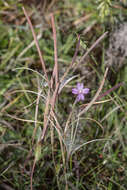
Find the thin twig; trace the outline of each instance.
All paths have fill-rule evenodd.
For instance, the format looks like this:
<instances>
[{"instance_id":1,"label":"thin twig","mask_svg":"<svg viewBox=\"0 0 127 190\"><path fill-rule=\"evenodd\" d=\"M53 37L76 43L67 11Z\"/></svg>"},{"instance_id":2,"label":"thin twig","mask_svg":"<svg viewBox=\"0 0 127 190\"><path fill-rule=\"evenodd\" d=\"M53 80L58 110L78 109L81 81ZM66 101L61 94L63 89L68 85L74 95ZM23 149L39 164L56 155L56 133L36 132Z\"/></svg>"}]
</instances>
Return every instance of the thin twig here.
<instances>
[{"instance_id":1,"label":"thin twig","mask_svg":"<svg viewBox=\"0 0 127 190\"><path fill-rule=\"evenodd\" d=\"M95 41L95 42L88 50L81 59L78 64L79 64L84 61L84 60L89 53L96 47L96 45L100 43L100 40L101 42L103 38L104 39L108 32L105 32L100 38Z\"/></svg>"},{"instance_id":2,"label":"thin twig","mask_svg":"<svg viewBox=\"0 0 127 190\"><path fill-rule=\"evenodd\" d=\"M74 72L76 70L79 65L80 64L84 61L88 54L95 48L98 43L101 43L99 42L103 40L101 39L104 39L108 32L105 32L100 38L96 40L94 44L90 47L84 55L76 65L74 69Z\"/></svg>"},{"instance_id":3,"label":"thin twig","mask_svg":"<svg viewBox=\"0 0 127 190\"><path fill-rule=\"evenodd\" d=\"M98 100L107 95L119 87L125 84L123 83L125 82L120 82L122 83L119 83L114 86L99 96L97 99Z\"/></svg>"},{"instance_id":4,"label":"thin twig","mask_svg":"<svg viewBox=\"0 0 127 190\"><path fill-rule=\"evenodd\" d=\"M34 160L31 172L30 181L30 186L31 190L33 190L32 182L33 178L34 171L36 163L36 159L34 159Z\"/></svg>"},{"instance_id":5,"label":"thin twig","mask_svg":"<svg viewBox=\"0 0 127 190\"><path fill-rule=\"evenodd\" d=\"M24 13L29 24L30 28L32 32L33 37L35 41L36 46L40 59L42 66L42 68L44 72L46 79L50 87L50 83L48 77L47 72L44 61L42 55L39 45L35 32L30 19L24 7L22 7Z\"/></svg>"},{"instance_id":6,"label":"thin twig","mask_svg":"<svg viewBox=\"0 0 127 190\"><path fill-rule=\"evenodd\" d=\"M4 114L7 116L16 120L17 120L25 122L34 123L43 124L43 122L36 121L32 120L28 120L16 117L16 116L8 114Z\"/></svg>"},{"instance_id":7,"label":"thin twig","mask_svg":"<svg viewBox=\"0 0 127 190\"><path fill-rule=\"evenodd\" d=\"M51 108L54 112L54 108L56 101L57 97L58 97L59 84L59 80L58 65L57 50L57 43L56 30L55 25L54 16L55 15L51 14L51 18L52 28L53 33L54 47L54 58L55 64L54 66L52 75L50 83L51 83L51 86L54 91L51 99L51 107L53 108ZM53 84L55 78L55 88L53 88Z\"/></svg>"},{"instance_id":8,"label":"thin twig","mask_svg":"<svg viewBox=\"0 0 127 190\"><path fill-rule=\"evenodd\" d=\"M65 78L69 72L73 65L75 61L79 50L80 44L80 34L78 37L78 41L76 47L76 49L74 55L72 59L72 63L71 63L62 77L60 81L62 83Z\"/></svg>"},{"instance_id":9,"label":"thin twig","mask_svg":"<svg viewBox=\"0 0 127 190\"><path fill-rule=\"evenodd\" d=\"M35 45L35 40L33 40L22 52L18 55L17 59L20 59L31 47ZM41 33L37 36L37 40L38 40L42 37L42 33Z\"/></svg>"},{"instance_id":10,"label":"thin twig","mask_svg":"<svg viewBox=\"0 0 127 190\"><path fill-rule=\"evenodd\" d=\"M89 144L93 142L102 141L109 141L107 140L114 141L111 139L95 139L90 141L89 141L82 144L73 150L71 154L72 155L78 150L85 145Z\"/></svg>"},{"instance_id":11,"label":"thin twig","mask_svg":"<svg viewBox=\"0 0 127 190\"><path fill-rule=\"evenodd\" d=\"M53 73L52 77L55 78L55 84L57 84L59 79L58 78L58 60L57 56L58 58L57 53L57 43L56 30L55 25L54 16L55 15L51 14L51 20L53 33L54 45L54 55L55 67L54 65Z\"/></svg>"},{"instance_id":12,"label":"thin twig","mask_svg":"<svg viewBox=\"0 0 127 190\"><path fill-rule=\"evenodd\" d=\"M48 91L48 95L47 96L45 109L44 116L44 123L43 130L41 136L41 142L43 140L47 129L49 120L48 119L49 112L50 100L50 88Z\"/></svg>"},{"instance_id":13,"label":"thin twig","mask_svg":"<svg viewBox=\"0 0 127 190\"><path fill-rule=\"evenodd\" d=\"M36 102L35 115L35 124L33 125L35 125L32 138L32 146L33 146L36 133L38 125L37 124L38 111L39 105L40 97L42 90L43 89L40 89L39 79L37 76L38 86L38 94Z\"/></svg>"}]
</instances>

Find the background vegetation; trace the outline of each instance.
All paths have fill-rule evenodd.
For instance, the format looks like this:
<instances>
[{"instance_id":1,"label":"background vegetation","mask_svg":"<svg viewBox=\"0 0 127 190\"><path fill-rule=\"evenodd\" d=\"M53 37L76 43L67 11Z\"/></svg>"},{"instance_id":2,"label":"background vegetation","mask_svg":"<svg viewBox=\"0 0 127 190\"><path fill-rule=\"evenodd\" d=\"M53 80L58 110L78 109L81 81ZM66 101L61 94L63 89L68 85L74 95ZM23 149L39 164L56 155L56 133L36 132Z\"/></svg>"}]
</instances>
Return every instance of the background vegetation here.
<instances>
[{"instance_id":1,"label":"background vegetation","mask_svg":"<svg viewBox=\"0 0 127 190\"><path fill-rule=\"evenodd\" d=\"M126 50L127 46L125 32L120 35L123 30L127 31L126 23L127 15L127 4L126 0L84 0L80 1L76 0L39 0L41 1L33 0L29 1L1 0L0 3L0 189L11 190L41 189L50 190L64 189L73 190L127 190L127 165L126 161L127 157L127 98L126 94L127 88L126 83L127 79ZM73 66L68 74L62 82L63 88L55 104L56 121L50 121L44 139L40 143L40 140L44 126L44 116L49 86L45 79L37 49L27 20L22 8L24 6L28 14L33 25L46 66L48 77L51 78L54 65L54 41L51 20L51 12L54 15L57 40L59 74L60 80L72 61L80 34L80 46ZM75 97L72 93L72 90L76 85L78 81L84 83L84 87L90 88L90 92L85 98L85 102L80 102L75 105ZM85 106L92 100L102 83L105 71L107 67L109 68L101 94L100 99L96 100L89 110L79 118L77 116ZM105 32L109 32L105 36L92 50L85 59L81 59L89 49ZM31 171L35 162L35 166L33 176ZM57 120L60 125L60 132L57 128ZM68 130L64 134L66 125ZM71 112L70 119L67 118Z\"/></svg>"}]
</instances>

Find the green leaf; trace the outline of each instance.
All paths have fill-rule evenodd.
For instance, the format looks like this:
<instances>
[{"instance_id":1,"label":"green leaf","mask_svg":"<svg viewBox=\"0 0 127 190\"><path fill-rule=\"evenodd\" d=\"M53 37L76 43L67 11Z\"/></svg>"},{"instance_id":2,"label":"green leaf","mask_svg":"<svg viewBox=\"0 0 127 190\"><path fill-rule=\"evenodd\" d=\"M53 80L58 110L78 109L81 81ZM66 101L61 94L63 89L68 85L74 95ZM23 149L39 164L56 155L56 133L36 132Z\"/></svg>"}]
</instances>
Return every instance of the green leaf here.
<instances>
[{"instance_id":1,"label":"green leaf","mask_svg":"<svg viewBox=\"0 0 127 190\"><path fill-rule=\"evenodd\" d=\"M36 162L40 160L41 156L41 145L42 144L38 143L35 150L35 160Z\"/></svg>"}]
</instances>

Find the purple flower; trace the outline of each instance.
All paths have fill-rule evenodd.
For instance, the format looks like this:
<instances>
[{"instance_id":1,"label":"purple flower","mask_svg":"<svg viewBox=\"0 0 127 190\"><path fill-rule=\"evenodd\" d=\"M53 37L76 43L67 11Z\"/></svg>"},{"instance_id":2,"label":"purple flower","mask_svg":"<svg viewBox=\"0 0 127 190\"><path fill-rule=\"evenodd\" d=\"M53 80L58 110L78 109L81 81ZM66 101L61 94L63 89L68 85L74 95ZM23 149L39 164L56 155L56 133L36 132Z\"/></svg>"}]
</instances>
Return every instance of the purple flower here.
<instances>
[{"instance_id":1,"label":"purple flower","mask_svg":"<svg viewBox=\"0 0 127 190\"><path fill-rule=\"evenodd\" d=\"M89 93L89 88L84 88L83 83L77 83L77 87L72 89L72 93L77 95L76 101L77 100L78 101L82 100L82 102L85 98L84 95Z\"/></svg>"}]
</instances>

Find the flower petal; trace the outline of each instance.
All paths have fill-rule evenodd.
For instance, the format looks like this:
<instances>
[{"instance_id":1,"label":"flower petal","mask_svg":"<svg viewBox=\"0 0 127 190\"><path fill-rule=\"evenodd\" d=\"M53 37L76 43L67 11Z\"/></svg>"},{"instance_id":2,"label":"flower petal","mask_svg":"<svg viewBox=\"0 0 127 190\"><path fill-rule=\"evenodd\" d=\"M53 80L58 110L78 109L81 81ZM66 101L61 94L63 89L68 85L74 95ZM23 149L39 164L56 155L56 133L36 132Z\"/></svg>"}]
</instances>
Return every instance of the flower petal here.
<instances>
[{"instance_id":1,"label":"flower petal","mask_svg":"<svg viewBox=\"0 0 127 190\"><path fill-rule=\"evenodd\" d=\"M88 94L90 89L88 88L84 88L82 91L83 94Z\"/></svg>"},{"instance_id":2,"label":"flower petal","mask_svg":"<svg viewBox=\"0 0 127 190\"><path fill-rule=\"evenodd\" d=\"M83 88L83 83L77 83L77 88L78 90L82 90Z\"/></svg>"},{"instance_id":3,"label":"flower petal","mask_svg":"<svg viewBox=\"0 0 127 190\"><path fill-rule=\"evenodd\" d=\"M73 94L78 94L78 89L77 88L73 88L72 91Z\"/></svg>"},{"instance_id":4,"label":"flower petal","mask_svg":"<svg viewBox=\"0 0 127 190\"><path fill-rule=\"evenodd\" d=\"M77 101L84 100L84 95L83 94L79 94L77 97Z\"/></svg>"},{"instance_id":5,"label":"flower petal","mask_svg":"<svg viewBox=\"0 0 127 190\"><path fill-rule=\"evenodd\" d=\"M83 94L80 94L80 99L83 100L85 99Z\"/></svg>"}]
</instances>

